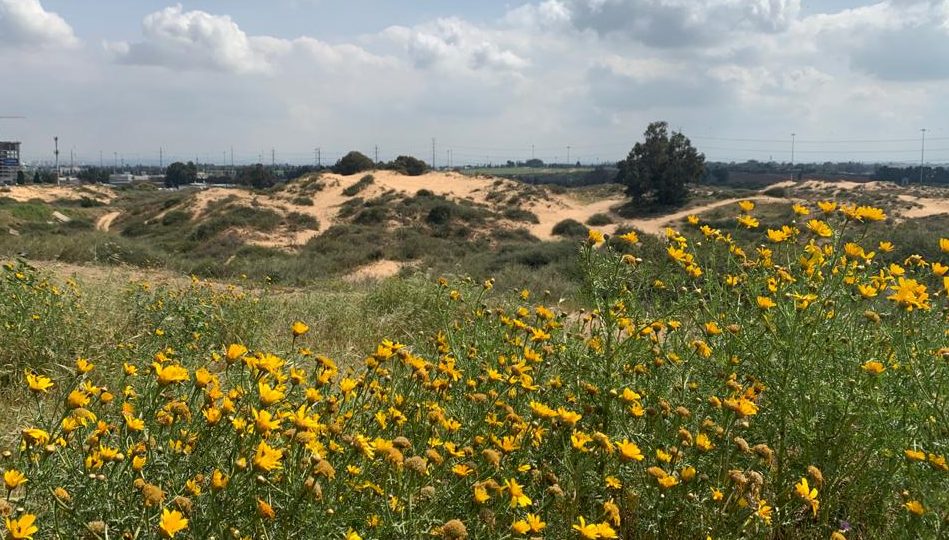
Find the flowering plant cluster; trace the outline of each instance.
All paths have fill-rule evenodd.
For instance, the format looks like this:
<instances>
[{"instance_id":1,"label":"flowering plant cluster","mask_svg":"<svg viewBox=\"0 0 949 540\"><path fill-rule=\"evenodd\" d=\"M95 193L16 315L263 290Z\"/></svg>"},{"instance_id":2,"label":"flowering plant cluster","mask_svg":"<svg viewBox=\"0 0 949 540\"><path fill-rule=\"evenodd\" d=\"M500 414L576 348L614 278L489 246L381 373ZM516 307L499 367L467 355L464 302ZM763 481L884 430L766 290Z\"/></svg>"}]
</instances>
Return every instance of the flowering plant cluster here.
<instances>
[{"instance_id":1,"label":"flowering plant cluster","mask_svg":"<svg viewBox=\"0 0 949 540\"><path fill-rule=\"evenodd\" d=\"M310 350L308 325L298 320L287 329L283 350L258 350L239 339L207 347L197 334L190 343L170 343L161 328L144 328L152 348L125 359L79 357L64 377L28 371L22 375L37 407L1 460L7 496L0 503L8 538L583 538L934 538L946 533L949 516L949 407L949 335L947 329L949 278L945 262L914 257L898 262L884 261L891 245L861 246L860 237L885 216L880 209L822 203L817 210L794 205L803 221L765 232L757 246L744 246L694 216L685 232L666 231L668 270L655 276L639 255L639 238L632 232L610 238L593 230L580 251L588 308L572 312L537 301L526 289L510 299L496 293L491 282L439 280L440 306L454 321L427 337L406 344L385 339L358 364L344 365ZM752 202L740 205L742 227L759 228ZM945 253L949 239L937 239Z\"/></svg>"}]
</instances>

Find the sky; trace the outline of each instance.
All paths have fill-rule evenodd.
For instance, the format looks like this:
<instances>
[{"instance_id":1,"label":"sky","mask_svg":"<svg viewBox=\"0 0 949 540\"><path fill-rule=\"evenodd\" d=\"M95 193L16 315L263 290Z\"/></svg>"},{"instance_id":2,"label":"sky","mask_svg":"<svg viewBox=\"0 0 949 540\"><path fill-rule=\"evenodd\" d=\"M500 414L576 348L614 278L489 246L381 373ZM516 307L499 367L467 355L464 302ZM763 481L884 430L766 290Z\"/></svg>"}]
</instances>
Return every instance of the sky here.
<instances>
[{"instance_id":1,"label":"sky","mask_svg":"<svg viewBox=\"0 0 949 540\"><path fill-rule=\"evenodd\" d=\"M314 163L318 156L323 165L354 149L385 161L405 153L431 161L434 141L435 165L483 164L539 158L549 162L598 163L623 159L651 121L662 120L684 133L709 160L786 162L793 161L949 162L949 0L533 0L209 0L174 3L156 0L0 0L0 116L24 116L20 119L0 119L0 140L20 140L26 161L52 160L54 137L59 137L60 162L150 163L188 160L247 163Z\"/></svg>"}]
</instances>

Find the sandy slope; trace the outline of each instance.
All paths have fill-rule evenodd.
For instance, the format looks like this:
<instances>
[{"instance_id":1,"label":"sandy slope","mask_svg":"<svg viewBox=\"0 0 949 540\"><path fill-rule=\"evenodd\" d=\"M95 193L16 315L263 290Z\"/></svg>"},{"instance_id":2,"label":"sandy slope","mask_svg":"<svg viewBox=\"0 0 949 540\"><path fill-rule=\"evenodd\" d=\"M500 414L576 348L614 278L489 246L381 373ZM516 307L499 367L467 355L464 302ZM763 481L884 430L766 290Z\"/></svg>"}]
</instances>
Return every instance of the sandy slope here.
<instances>
[{"instance_id":1,"label":"sandy slope","mask_svg":"<svg viewBox=\"0 0 949 540\"><path fill-rule=\"evenodd\" d=\"M106 214L98 218L95 225L96 230L103 231L109 231L112 224L115 220L121 213L117 211L113 211Z\"/></svg>"},{"instance_id":2,"label":"sandy slope","mask_svg":"<svg viewBox=\"0 0 949 540\"><path fill-rule=\"evenodd\" d=\"M88 197L107 202L115 199L115 194L109 187L94 185L85 185L80 188L76 186L66 185L57 186L53 185L28 185L24 186L17 185L6 188L10 191L0 192L0 196L9 197L20 202L24 202L34 199L38 199L48 203L58 199L77 200L83 197Z\"/></svg>"}]
</instances>

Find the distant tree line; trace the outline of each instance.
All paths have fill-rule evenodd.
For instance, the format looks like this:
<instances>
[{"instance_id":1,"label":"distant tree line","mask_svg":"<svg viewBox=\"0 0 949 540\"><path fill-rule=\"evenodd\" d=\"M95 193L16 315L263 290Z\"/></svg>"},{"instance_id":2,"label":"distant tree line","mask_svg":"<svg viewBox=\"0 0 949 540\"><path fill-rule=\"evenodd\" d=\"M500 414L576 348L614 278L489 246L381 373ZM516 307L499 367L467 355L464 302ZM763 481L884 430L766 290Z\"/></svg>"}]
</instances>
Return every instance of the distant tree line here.
<instances>
[{"instance_id":1,"label":"distant tree line","mask_svg":"<svg viewBox=\"0 0 949 540\"><path fill-rule=\"evenodd\" d=\"M920 183L920 178L924 184L931 184L944 185L949 184L949 169L943 166L933 167L923 167L921 172L920 166L912 167L901 167L881 166L876 169L873 175L873 179L898 183L902 183L905 178L910 183Z\"/></svg>"}]
</instances>

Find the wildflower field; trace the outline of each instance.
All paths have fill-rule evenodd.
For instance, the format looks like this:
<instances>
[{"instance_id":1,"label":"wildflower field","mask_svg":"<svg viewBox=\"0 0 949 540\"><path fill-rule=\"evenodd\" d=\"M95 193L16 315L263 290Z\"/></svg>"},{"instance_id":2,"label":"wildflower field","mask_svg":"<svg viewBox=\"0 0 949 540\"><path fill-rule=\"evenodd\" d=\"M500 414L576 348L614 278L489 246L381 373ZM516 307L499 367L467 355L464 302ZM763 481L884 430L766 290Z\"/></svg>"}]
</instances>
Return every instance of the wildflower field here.
<instances>
[{"instance_id":1,"label":"wildflower field","mask_svg":"<svg viewBox=\"0 0 949 540\"><path fill-rule=\"evenodd\" d=\"M662 251L645 251L635 231L608 238L594 230L577 250L584 288L576 307L559 304L537 291L498 291L492 280L439 278L423 288L417 325L348 359L325 356L317 322L285 318L280 335L265 335L259 307L267 295L198 283L178 288L136 282L125 293L126 324L109 339L91 340L84 330L89 298L75 282L60 285L24 263L8 263L0 278L1 378L18 414L6 421L1 467L6 490L0 505L8 538L247 538L638 539L945 538L949 533L949 240L933 234L931 256L894 259L892 243L867 240L886 236L881 209L830 202L789 207L785 226L762 227L749 200L736 209L746 243L693 217L682 231L667 230Z\"/></svg>"}]
</instances>

